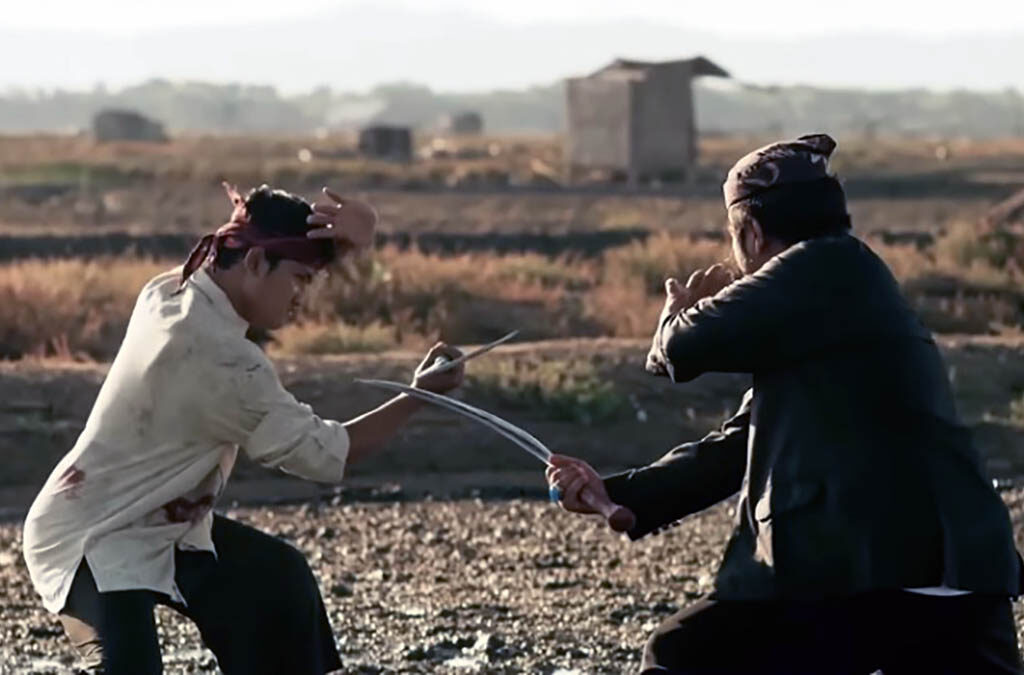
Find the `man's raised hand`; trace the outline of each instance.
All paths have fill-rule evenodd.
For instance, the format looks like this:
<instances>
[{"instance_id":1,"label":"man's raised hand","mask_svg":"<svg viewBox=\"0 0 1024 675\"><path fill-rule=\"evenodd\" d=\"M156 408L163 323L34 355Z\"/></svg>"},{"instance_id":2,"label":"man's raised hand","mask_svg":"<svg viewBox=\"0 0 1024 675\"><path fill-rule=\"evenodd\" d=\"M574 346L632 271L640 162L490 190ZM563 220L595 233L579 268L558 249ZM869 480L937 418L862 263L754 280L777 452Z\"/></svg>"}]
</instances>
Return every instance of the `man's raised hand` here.
<instances>
[{"instance_id":1,"label":"man's raised hand","mask_svg":"<svg viewBox=\"0 0 1024 675\"><path fill-rule=\"evenodd\" d=\"M433 366L439 357L443 357L448 360L454 360L461 356L462 352L457 348L440 341L429 351L422 362L416 369L412 386L429 391L442 394L458 387L464 379L465 363L461 363L450 369L439 372L424 374L427 370Z\"/></svg>"},{"instance_id":2,"label":"man's raised hand","mask_svg":"<svg viewBox=\"0 0 1024 675\"><path fill-rule=\"evenodd\" d=\"M668 278L665 282L666 298L654 333L652 347L648 355L645 368L650 373L663 376L669 373L661 345L662 330L666 323L680 312L693 307L699 300L716 294L735 280L733 273L723 264L715 264L706 269L698 269L690 275L685 286L676 278Z\"/></svg>"},{"instance_id":3,"label":"man's raised hand","mask_svg":"<svg viewBox=\"0 0 1024 675\"><path fill-rule=\"evenodd\" d=\"M673 315L682 310L688 309L705 297L711 297L730 284L735 280L733 273L723 264L715 264L706 269L698 269L692 273L684 286L675 278L668 278L665 283L666 298L662 316Z\"/></svg>"},{"instance_id":4,"label":"man's raised hand","mask_svg":"<svg viewBox=\"0 0 1024 675\"><path fill-rule=\"evenodd\" d=\"M307 217L307 224L322 226L307 232L307 236L314 239L325 238L333 238L356 248L364 248L373 245L376 225L379 219L376 210L367 202L352 198L342 197L325 186L323 192L324 200L318 200L313 207L313 213Z\"/></svg>"}]
</instances>

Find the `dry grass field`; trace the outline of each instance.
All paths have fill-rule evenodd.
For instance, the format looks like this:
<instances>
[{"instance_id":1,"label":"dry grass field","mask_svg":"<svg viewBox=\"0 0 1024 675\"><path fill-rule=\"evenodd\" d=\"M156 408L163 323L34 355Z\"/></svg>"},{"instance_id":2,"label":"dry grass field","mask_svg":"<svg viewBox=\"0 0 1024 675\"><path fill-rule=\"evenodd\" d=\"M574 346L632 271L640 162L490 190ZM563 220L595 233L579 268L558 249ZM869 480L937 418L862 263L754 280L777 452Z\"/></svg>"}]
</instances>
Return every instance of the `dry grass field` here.
<instances>
[{"instance_id":1,"label":"dry grass field","mask_svg":"<svg viewBox=\"0 0 1024 675\"><path fill-rule=\"evenodd\" d=\"M402 346L418 346L439 337L458 343L482 342L519 327L524 340L598 336L647 337L662 300L662 283L667 274L686 276L693 270L728 258L725 242L663 232L586 257L567 252L553 257L537 253L496 254L482 251L445 255L389 246L325 273L309 294L300 324L278 331L271 349L283 354L376 351ZM147 279L180 263L171 259L156 260L123 256L88 259L28 259L0 263L0 357L17 358L29 355L109 360L116 351L138 292ZM999 334L1016 332L1024 325L1024 295L1014 255L1005 243L985 244L972 234L956 228L926 248L873 242L931 329L941 333Z\"/></svg>"}]
</instances>

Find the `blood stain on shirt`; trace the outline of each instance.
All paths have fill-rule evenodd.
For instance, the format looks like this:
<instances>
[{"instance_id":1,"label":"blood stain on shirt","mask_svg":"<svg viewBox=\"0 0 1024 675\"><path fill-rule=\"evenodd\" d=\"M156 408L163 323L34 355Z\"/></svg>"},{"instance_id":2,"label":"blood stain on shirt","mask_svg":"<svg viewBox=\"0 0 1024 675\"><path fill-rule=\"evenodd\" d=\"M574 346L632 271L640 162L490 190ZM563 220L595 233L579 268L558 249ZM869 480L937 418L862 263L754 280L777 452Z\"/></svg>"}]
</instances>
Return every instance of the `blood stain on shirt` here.
<instances>
[{"instance_id":1,"label":"blood stain on shirt","mask_svg":"<svg viewBox=\"0 0 1024 675\"><path fill-rule=\"evenodd\" d=\"M80 497L80 489L85 480L86 476L85 472L72 464L59 478L55 487L55 493L62 494L68 499L75 499Z\"/></svg>"}]
</instances>

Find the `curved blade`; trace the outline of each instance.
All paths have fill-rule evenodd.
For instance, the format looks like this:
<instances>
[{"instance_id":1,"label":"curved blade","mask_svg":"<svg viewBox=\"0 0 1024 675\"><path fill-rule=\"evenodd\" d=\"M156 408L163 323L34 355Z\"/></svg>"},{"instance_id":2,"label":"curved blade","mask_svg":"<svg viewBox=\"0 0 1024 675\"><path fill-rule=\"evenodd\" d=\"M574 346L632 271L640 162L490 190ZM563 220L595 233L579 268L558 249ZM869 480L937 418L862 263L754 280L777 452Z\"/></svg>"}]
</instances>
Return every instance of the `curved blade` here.
<instances>
[{"instance_id":1,"label":"curved blade","mask_svg":"<svg viewBox=\"0 0 1024 675\"><path fill-rule=\"evenodd\" d=\"M428 368L419 375L422 376L447 371L468 360L488 352L500 345L513 339L519 334L519 330L514 330L499 339L464 354L456 359L450 360L443 360Z\"/></svg>"},{"instance_id":2,"label":"curved blade","mask_svg":"<svg viewBox=\"0 0 1024 675\"><path fill-rule=\"evenodd\" d=\"M524 430L495 415L460 401L443 395L391 381L368 379L357 379L356 382L383 389L399 392L434 404L467 417L495 431L528 452L541 461L547 464L552 453L542 442Z\"/></svg>"}]
</instances>

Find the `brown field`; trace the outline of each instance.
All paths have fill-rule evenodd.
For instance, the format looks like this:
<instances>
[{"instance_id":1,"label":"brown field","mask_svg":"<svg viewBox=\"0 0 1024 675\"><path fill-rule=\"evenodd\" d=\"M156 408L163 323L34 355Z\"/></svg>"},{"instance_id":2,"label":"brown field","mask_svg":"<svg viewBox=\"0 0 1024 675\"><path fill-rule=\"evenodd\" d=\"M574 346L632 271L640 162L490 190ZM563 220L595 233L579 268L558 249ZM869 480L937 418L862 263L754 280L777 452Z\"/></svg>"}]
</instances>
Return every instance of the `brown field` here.
<instances>
[{"instance_id":1,"label":"brown field","mask_svg":"<svg viewBox=\"0 0 1024 675\"><path fill-rule=\"evenodd\" d=\"M196 235L218 225L228 209L217 179L230 175L244 185L267 180L311 195L324 182L367 194L381 209L384 241L374 252L340 265L318 283L297 324L277 332L267 347L275 357L377 354L396 349L419 349L439 338L460 344L485 342L518 327L524 342L560 340L592 346L604 338L646 340L660 305L663 279L670 274L682 276L727 256L717 182L730 159L765 139L705 138L702 174L690 185L647 186L632 192L613 185L569 188L554 183L561 150L550 137L482 138L446 148L447 154L400 165L356 158L350 138L184 138L164 145L121 144L99 145L79 137L0 137L0 358L103 364L115 354L138 290L149 277L178 263ZM1024 142L886 141L845 143L840 153L857 230L889 264L924 321L938 334L972 336L967 343L1016 345L1024 333L1023 247L1020 226L981 227L988 206L1014 190L1013 177L1024 171ZM568 410L576 398L617 401L641 384L589 391L606 376L594 369L609 355L599 346L596 355L573 365L539 356L519 359L511 370L492 371L483 392L521 392L500 404L529 410L562 406L569 381ZM484 189L445 178L481 168L511 176L520 170L546 174L548 184L507 182ZM1005 419L1024 416L1024 379L1017 379L996 396L979 398ZM988 373L1020 358L1015 346L999 350L983 349L973 367ZM719 404L698 426L705 426L724 410ZM313 161L299 161L300 148L311 148ZM82 419L88 410L79 405L73 418Z\"/></svg>"},{"instance_id":2,"label":"brown field","mask_svg":"<svg viewBox=\"0 0 1024 675\"><path fill-rule=\"evenodd\" d=\"M659 303L661 281L669 274L683 275L726 256L718 183L730 160L767 139L704 138L701 172L689 185L646 186L635 193L613 185L560 186L561 147L549 137L449 139L441 147L425 136L417 144L431 155L403 165L358 158L350 135L317 138L253 138L185 137L166 144L101 144L79 137L0 137L0 359L37 355L106 360L115 352L137 291L148 277L179 262L196 236L218 226L228 207L218 182L225 177L246 186L266 181L312 196L323 183L364 195L377 204L382 215L382 245L375 254L335 271L309 303L301 325L280 331L272 348L279 353L341 353L420 345L439 336L457 342L480 342L518 326L526 339L646 335ZM1021 237L1018 230L982 231L977 225L987 208L1024 181L1024 141L853 139L842 145L835 164L847 181L856 229L889 263L928 325L940 333L1007 334L1024 327L1020 277Z\"/></svg>"},{"instance_id":3,"label":"brown field","mask_svg":"<svg viewBox=\"0 0 1024 675\"><path fill-rule=\"evenodd\" d=\"M354 377L408 378L419 350L439 337L461 344L484 342L517 327L522 341L473 363L462 397L527 427L554 449L586 457L602 471L641 464L718 424L747 384L741 376L710 375L678 387L642 373L642 361L665 275L682 275L727 256L718 183L730 161L768 139L707 138L698 176L686 185L562 184L559 146L551 137L485 138L434 147L429 137L417 141L434 156L401 165L356 157L350 136L322 138L183 138L164 145L97 144L72 137L0 137L0 458L0 516L17 519L56 460L74 444L121 338L136 295L147 278L178 263L197 236L218 226L229 212L220 179L246 186L265 182L313 197L323 183L371 199L382 212L381 243L373 253L343 264L319 281L297 324L277 332L268 346L287 387L323 415L344 419L383 399L354 385ZM506 443L439 410L425 410L382 455L355 468L342 488L301 483L241 462L224 504L234 515L292 541L307 553L323 587L349 673L434 672L457 668L488 672L624 672L635 665L643 636L658 620L704 590L728 529L728 504L691 519L672 533L630 547L591 521L577 521L535 500L544 490L538 466ZM1024 475L1024 247L1019 224L987 229L979 225L988 208L1024 184L1024 141L974 143L952 139L842 139L835 165L846 179L856 231L889 263L911 303L940 338L958 403L993 476L1011 481ZM18 524L0 523L0 572L9 600L0 604L0 672L68 672L72 660L55 622L38 608L20 560ZM160 613L168 673L209 671L214 665L187 623ZM1004 492L1023 545L1021 491ZM249 508L243 504L296 501L303 507Z\"/></svg>"},{"instance_id":4,"label":"brown field","mask_svg":"<svg viewBox=\"0 0 1024 675\"><path fill-rule=\"evenodd\" d=\"M615 185L592 183L568 190L563 188L560 144L551 137L487 138L449 142L445 154L404 164L369 160L356 156L352 137L341 135L324 138L185 137L166 144L101 144L79 137L0 137L0 233L61 233L88 234L169 232L197 234L217 225L225 218L225 201L219 184L224 178L245 187L265 183L312 195L324 184L371 194L381 208L385 231L515 232L540 231L554 234L629 226L676 233L721 229L720 182L731 162L768 138L704 138L702 161L693 183L648 186L634 195ZM941 229L954 221L972 221L980 211L1024 182L1024 141L878 140L843 139L834 161L854 199L853 214L863 232ZM298 159L302 149L310 150L310 161ZM420 138L421 150L431 145L431 138ZM938 148L947 153L946 160L936 158Z\"/></svg>"},{"instance_id":5,"label":"brown field","mask_svg":"<svg viewBox=\"0 0 1024 675\"><path fill-rule=\"evenodd\" d=\"M657 306L661 280L724 256L718 182L730 159L766 139L705 138L701 173L692 184L651 186L634 193L620 187L591 185L568 189L559 185L560 147L546 137L486 138L452 143L407 165L372 161L356 157L350 136L323 138L183 138L167 144L100 144L73 137L3 137L0 147L0 358L36 354L105 360L115 351L135 294L146 278L180 260L196 236L217 226L226 214L226 201L218 184L225 177L247 186L265 181L311 195L325 182L374 200L382 214L382 246L372 260L361 260L331 278L298 327L282 331L275 348L284 353L332 353L416 344L441 336L454 341L484 341L514 323L531 339L605 335L630 337L645 336ZM844 145L835 162L847 180L857 232L877 245L929 325L938 332L996 334L1022 326L1018 232L981 233L976 226L986 209L1023 180L1024 142L882 140ZM312 153L309 162L298 159L303 147ZM421 138L421 149L431 148L431 138ZM31 257L62 259L42 263Z\"/></svg>"}]
</instances>

